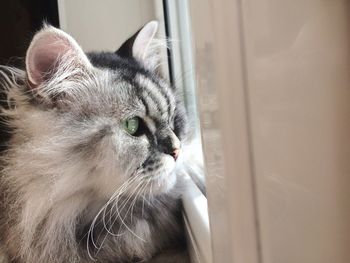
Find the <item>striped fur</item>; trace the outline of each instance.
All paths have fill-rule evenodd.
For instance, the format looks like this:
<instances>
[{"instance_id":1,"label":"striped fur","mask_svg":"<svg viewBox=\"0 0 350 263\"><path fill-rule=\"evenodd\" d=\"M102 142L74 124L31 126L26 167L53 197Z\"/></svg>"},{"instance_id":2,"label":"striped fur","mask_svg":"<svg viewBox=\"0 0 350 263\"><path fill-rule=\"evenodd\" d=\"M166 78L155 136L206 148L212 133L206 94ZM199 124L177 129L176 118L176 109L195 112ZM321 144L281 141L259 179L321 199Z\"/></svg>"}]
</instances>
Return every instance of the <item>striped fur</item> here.
<instances>
[{"instance_id":1,"label":"striped fur","mask_svg":"<svg viewBox=\"0 0 350 263\"><path fill-rule=\"evenodd\" d=\"M0 72L1 86L6 96L1 112L1 117L9 132L10 139L6 142L0 161L2 168L0 176L0 248L11 263L128 262L149 262L165 248L184 248L183 232L179 199L181 186L180 175L186 161L182 156L175 162L168 150L176 145L186 147L186 120L180 96L143 60L118 53L91 53L86 55L79 51L79 46L62 31L46 26L35 38L47 35L58 40L52 46L62 40L65 48L75 48L65 52L42 78L31 78L28 60L26 71L2 66ZM122 121L135 115L142 119L142 133L137 136L128 135L122 127ZM173 257L168 255L167 260L171 261Z\"/></svg>"}]
</instances>

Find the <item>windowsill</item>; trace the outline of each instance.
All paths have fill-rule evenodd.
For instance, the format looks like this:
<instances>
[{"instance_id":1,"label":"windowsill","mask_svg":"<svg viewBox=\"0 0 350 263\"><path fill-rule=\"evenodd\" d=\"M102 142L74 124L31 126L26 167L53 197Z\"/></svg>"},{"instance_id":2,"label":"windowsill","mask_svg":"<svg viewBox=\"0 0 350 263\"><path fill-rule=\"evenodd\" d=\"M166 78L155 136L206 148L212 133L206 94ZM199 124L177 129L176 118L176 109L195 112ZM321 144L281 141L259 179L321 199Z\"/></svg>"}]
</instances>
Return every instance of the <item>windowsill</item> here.
<instances>
[{"instance_id":1,"label":"windowsill","mask_svg":"<svg viewBox=\"0 0 350 263\"><path fill-rule=\"evenodd\" d=\"M212 258L209 222L207 204L207 199L191 179L188 179L186 183L186 188L185 192L183 196L184 218L187 234L189 245L189 250L192 262L205 263L212 263Z\"/></svg>"}]
</instances>

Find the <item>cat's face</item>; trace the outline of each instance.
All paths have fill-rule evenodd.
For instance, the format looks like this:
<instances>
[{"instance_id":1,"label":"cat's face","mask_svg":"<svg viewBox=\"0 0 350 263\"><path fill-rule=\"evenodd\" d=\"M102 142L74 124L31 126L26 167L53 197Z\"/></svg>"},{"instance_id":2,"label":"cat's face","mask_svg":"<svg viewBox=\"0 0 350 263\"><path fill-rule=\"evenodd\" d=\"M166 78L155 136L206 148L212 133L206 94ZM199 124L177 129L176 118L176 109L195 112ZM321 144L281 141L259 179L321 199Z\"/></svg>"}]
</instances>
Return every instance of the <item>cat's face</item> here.
<instances>
[{"instance_id":1,"label":"cat's face","mask_svg":"<svg viewBox=\"0 0 350 263\"><path fill-rule=\"evenodd\" d=\"M110 195L119 188L127 185L132 187L125 188L125 193L134 194L138 191L157 194L169 191L174 185L176 181L175 167L178 159L181 155L181 141L184 135L185 119L183 107L175 91L151 69L152 60L147 53L158 25L151 22L136 35L130 39L115 53L92 53L85 55L75 41L62 31L49 27L39 32L35 37L28 51L26 61L28 81L38 110L50 119L42 130L32 135L41 138L43 144L47 143L48 148L53 137L62 143L56 151L64 151L67 160L81 169L75 176L79 176L79 182L103 195Z\"/></svg>"}]
</instances>

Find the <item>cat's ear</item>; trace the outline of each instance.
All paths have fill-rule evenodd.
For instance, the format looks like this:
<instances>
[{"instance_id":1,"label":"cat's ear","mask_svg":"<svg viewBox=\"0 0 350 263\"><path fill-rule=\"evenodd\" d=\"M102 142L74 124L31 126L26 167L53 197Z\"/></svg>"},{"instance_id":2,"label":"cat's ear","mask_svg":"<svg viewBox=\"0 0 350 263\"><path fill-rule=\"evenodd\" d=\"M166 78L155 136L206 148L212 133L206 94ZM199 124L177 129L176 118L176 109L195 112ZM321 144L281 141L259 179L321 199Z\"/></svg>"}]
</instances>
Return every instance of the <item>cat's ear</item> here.
<instances>
[{"instance_id":1,"label":"cat's ear","mask_svg":"<svg viewBox=\"0 0 350 263\"><path fill-rule=\"evenodd\" d=\"M27 77L31 87L35 88L51 78L57 73L59 65L70 64L69 68L86 67L90 67L91 65L88 59L82 49L72 37L66 33L58 29L51 26L45 25L44 28L35 35L27 51L26 58L26 67Z\"/></svg>"},{"instance_id":2,"label":"cat's ear","mask_svg":"<svg viewBox=\"0 0 350 263\"><path fill-rule=\"evenodd\" d=\"M126 57L132 57L143 63L147 66L152 66L156 63L155 59L159 60L155 55L155 49L159 42L155 38L156 33L158 29L158 21L151 21L144 26L124 43L116 52L119 56Z\"/></svg>"}]
</instances>

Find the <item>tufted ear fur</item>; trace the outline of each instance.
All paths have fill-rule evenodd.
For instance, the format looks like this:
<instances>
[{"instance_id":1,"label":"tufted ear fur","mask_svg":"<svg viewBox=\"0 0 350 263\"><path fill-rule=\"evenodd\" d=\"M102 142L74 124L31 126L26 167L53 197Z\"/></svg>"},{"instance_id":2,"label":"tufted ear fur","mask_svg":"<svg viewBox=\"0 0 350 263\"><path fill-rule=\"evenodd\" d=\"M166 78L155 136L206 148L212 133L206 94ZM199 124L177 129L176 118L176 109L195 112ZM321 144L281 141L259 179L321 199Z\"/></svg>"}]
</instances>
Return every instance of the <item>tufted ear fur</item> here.
<instances>
[{"instance_id":1,"label":"tufted ear fur","mask_svg":"<svg viewBox=\"0 0 350 263\"><path fill-rule=\"evenodd\" d=\"M159 50L159 46L164 46L164 42L154 38L158 29L158 21L152 21L148 23L137 32L125 42L123 44L116 52L119 56L124 57L132 57L137 60L144 64L147 68L154 68L158 66L159 60L159 55L158 57Z\"/></svg>"},{"instance_id":2,"label":"tufted ear fur","mask_svg":"<svg viewBox=\"0 0 350 263\"><path fill-rule=\"evenodd\" d=\"M67 70L77 68L77 67L81 68L92 67L88 59L82 49L72 37L66 33L54 27L45 25L44 28L35 35L27 51L26 58L26 67L27 77L31 88L38 88L46 81L54 77L59 72L59 65L71 65L65 69Z\"/></svg>"}]
</instances>

